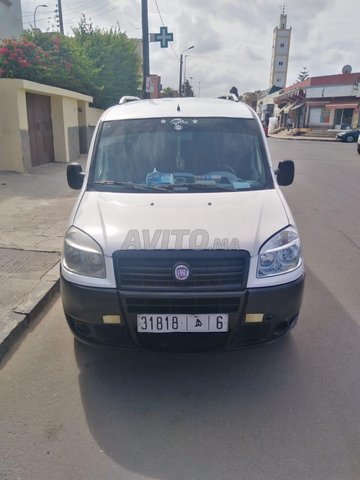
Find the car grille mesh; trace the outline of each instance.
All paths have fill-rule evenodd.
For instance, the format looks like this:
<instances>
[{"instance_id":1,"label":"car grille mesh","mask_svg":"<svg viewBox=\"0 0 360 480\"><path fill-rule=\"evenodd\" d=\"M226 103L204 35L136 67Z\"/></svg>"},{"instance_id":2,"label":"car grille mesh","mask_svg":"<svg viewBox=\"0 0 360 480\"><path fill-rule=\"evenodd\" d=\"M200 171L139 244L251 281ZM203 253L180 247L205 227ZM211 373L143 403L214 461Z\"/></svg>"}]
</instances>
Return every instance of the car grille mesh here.
<instances>
[{"instance_id":1,"label":"car grille mesh","mask_svg":"<svg viewBox=\"0 0 360 480\"><path fill-rule=\"evenodd\" d=\"M154 250L150 251L116 251L113 256L116 279L118 288L134 290L151 289L161 289L184 290L204 288L209 289L223 289L227 288L238 289L245 288L246 284L249 265L249 253L244 251L231 251L217 250L213 251L163 250ZM174 269L177 264L186 264L190 270L189 278L184 281L177 280L174 275Z\"/></svg>"}]
</instances>

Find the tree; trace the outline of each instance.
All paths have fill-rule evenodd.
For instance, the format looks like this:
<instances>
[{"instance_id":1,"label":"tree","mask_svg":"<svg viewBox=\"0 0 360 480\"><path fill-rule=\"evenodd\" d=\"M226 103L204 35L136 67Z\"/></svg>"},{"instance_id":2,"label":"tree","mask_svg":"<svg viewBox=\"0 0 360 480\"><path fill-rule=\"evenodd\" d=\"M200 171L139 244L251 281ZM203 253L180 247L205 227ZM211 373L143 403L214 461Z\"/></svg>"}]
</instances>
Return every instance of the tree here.
<instances>
[{"instance_id":1,"label":"tree","mask_svg":"<svg viewBox=\"0 0 360 480\"><path fill-rule=\"evenodd\" d=\"M104 109L118 102L123 95L136 95L141 86L140 58L137 52L138 45L136 40L130 39L118 29L103 30L94 27L83 15L77 28L73 29L74 37L68 37L59 33L43 32L37 29L31 29L25 32L19 41L13 40L4 40L0 45L0 77L11 78L21 78L75 91L93 96L95 106Z\"/></svg>"},{"instance_id":2,"label":"tree","mask_svg":"<svg viewBox=\"0 0 360 480\"><path fill-rule=\"evenodd\" d=\"M182 90L183 92L183 96L186 97L194 97L194 94L193 89L188 80L186 79L183 84Z\"/></svg>"},{"instance_id":3,"label":"tree","mask_svg":"<svg viewBox=\"0 0 360 480\"><path fill-rule=\"evenodd\" d=\"M41 78L36 81L94 96L98 94L99 90L95 82L97 72L90 59L78 47L72 38L63 35L57 32L46 33L42 32L38 29L33 29L25 32L22 38L33 43L45 52L46 61L41 65L45 66L45 71ZM41 67L40 62L36 66Z\"/></svg>"},{"instance_id":4,"label":"tree","mask_svg":"<svg viewBox=\"0 0 360 480\"><path fill-rule=\"evenodd\" d=\"M94 80L100 90L99 94L94 96L94 105L102 108L106 108L117 103L122 96L127 95L137 95L141 84L140 60L137 50L137 44L136 40L128 38L125 33L121 33L118 28L114 29L106 30L95 27L83 15L79 23L78 27L73 29L74 36L73 40L80 50L91 62L96 72L96 76Z\"/></svg>"},{"instance_id":5,"label":"tree","mask_svg":"<svg viewBox=\"0 0 360 480\"><path fill-rule=\"evenodd\" d=\"M303 67L303 68L302 72L301 70L297 77L297 82L301 82L308 78L309 78L309 72L308 72L306 67Z\"/></svg>"},{"instance_id":6,"label":"tree","mask_svg":"<svg viewBox=\"0 0 360 480\"><path fill-rule=\"evenodd\" d=\"M162 97L167 98L171 98L178 97L178 91L173 89L170 87L166 87L166 88L162 90L161 95Z\"/></svg>"}]
</instances>

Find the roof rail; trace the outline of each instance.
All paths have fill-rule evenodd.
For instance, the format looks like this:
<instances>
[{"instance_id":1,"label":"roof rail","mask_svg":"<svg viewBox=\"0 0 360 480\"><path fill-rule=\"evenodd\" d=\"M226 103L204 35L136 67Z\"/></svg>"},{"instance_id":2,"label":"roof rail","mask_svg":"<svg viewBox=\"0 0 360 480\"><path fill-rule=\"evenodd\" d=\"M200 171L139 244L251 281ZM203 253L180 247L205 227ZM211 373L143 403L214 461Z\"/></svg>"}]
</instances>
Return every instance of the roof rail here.
<instances>
[{"instance_id":1,"label":"roof rail","mask_svg":"<svg viewBox=\"0 0 360 480\"><path fill-rule=\"evenodd\" d=\"M139 97L135 96L124 96L119 100L119 104L123 104L134 101L137 101L142 100Z\"/></svg>"}]
</instances>

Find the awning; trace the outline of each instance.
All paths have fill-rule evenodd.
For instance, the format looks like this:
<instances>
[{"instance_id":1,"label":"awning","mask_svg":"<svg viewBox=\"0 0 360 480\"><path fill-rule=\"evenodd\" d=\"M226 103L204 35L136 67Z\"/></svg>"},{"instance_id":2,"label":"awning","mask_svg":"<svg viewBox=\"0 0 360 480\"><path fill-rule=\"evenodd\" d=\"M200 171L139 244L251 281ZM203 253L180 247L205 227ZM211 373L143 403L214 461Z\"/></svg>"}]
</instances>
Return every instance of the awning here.
<instances>
[{"instance_id":1,"label":"awning","mask_svg":"<svg viewBox=\"0 0 360 480\"><path fill-rule=\"evenodd\" d=\"M291 107L291 105L286 106L282 107L279 111L280 115L282 113L288 113L290 111Z\"/></svg>"},{"instance_id":2,"label":"awning","mask_svg":"<svg viewBox=\"0 0 360 480\"><path fill-rule=\"evenodd\" d=\"M316 107L320 108L321 107L325 107L327 105L326 102L327 101L311 101L307 100L306 103L307 106Z\"/></svg>"},{"instance_id":3,"label":"awning","mask_svg":"<svg viewBox=\"0 0 360 480\"><path fill-rule=\"evenodd\" d=\"M326 104L326 108L343 109L351 109L358 108L360 104L356 103L328 103L330 104Z\"/></svg>"},{"instance_id":4,"label":"awning","mask_svg":"<svg viewBox=\"0 0 360 480\"><path fill-rule=\"evenodd\" d=\"M305 105L303 104L305 103L301 102L296 104L295 104L291 106L291 110L295 110Z\"/></svg>"}]
</instances>

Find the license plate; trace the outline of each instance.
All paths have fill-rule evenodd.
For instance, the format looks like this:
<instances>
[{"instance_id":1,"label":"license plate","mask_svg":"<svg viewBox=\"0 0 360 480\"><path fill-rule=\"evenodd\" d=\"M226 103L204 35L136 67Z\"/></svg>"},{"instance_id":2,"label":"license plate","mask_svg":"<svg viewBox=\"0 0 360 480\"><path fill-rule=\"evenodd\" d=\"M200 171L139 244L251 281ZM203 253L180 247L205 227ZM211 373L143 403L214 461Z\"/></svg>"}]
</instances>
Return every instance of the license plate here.
<instances>
[{"instance_id":1,"label":"license plate","mask_svg":"<svg viewBox=\"0 0 360 480\"><path fill-rule=\"evenodd\" d=\"M155 314L150 315L144 314L139 314L137 317L137 331L140 333L178 333L189 332L193 333L216 332L228 332L228 314L211 314L189 315L181 314L177 315L169 314L171 315Z\"/></svg>"}]
</instances>

